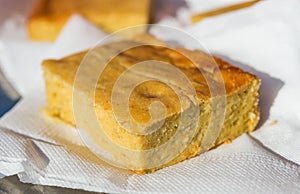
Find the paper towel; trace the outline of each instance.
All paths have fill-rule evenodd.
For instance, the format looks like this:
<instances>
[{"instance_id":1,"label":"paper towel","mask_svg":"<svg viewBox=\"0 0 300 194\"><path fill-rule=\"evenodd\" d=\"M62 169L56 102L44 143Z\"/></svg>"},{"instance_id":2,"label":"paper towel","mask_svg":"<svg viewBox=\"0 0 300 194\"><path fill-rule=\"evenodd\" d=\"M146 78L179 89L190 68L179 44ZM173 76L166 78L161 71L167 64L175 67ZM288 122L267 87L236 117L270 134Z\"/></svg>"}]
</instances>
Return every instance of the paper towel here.
<instances>
[{"instance_id":1,"label":"paper towel","mask_svg":"<svg viewBox=\"0 0 300 194\"><path fill-rule=\"evenodd\" d=\"M0 127L0 178L7 176L13 175L24 171L22 164L22 162L26 161L26 155L25 151L26 143L26 139L20 135L18 135L6 129Z\"/></svg>"},{"instance_id":2,"label":"paper towel","mask_svg":"<svg viewBox=\"0 0 300 194\"><path fill-rule=\"evenodd\" d=\"M35 139L27 141L25 152L27 161L22 162L23 172L18 174L22 181L40 184L84 189L94 191L110 192L114 193L125 192L143 193L148 192L168 192L193 193L200 192L251 193L255 192L274 193L281 193L285 192L296 193L300 191L300 170L297 164L299 152L298 133L299 120L297 107L289 107L285 113L294 110L287 118L278 112L286 103L279 100L288 98L294 102L293 97L287 98L295 89L296 81L290 76L285 76L278 68L282 59L267 61L272 58L272 52L279 56L284 55L285 51L279 54L271 43L270 48L270 54L263 49L275 39L285 43L285 39L280 39L272 28L268 35L268 43L260 49L256 47L261 45L260 32L267 33L268 28L259 28L265 25L259 26L264 20L267 25L274 20L269 21L266 13L259 22L255 22L252 17L257 18L256 14L264 11L270 6L283 16L287 14L286 20L292 18L287 15L294 13L298 2L290 0L288 9L281 9L281 1L274 1L271 6L270 3L259 4L255 7L233 13L226 16L207 19L193 27L188 27L186 31L192 32L207 47L215 53L254 67L254 70L259 72L272 81L280 82L279 90L270 112L269 119L262 128L252 135L259 139L263 146L248 136L244 135L228 145L224 145L216 149L203 154L197 157L148 175L138 175L111 167L103 163L85 148L75 130L67 126L46 119L41 115L40 108L45 105L45 97L42 85L37 85L35 89L30 91L17 106L0 120L0 125ZM94 43L84 31L79 31L83 34L76 34L75 30L72 34L67 33L60 38L61 43L52 48L58 54L62 52L68 53L70 48L75 48L70 37L86 37L86 42ZM254 43L256 38L246 39L238 39L238 35L242 36L244 31L239 28L251 31L257 38L258 42ZM80 25L88 26L87 22L72 22L67 28L80 29ZM298 56L293 54L289 64L285 64L285 68L296 68L294 63ZM222 24L229 19L227 28L218 28L217 25ZM296 49L297 41L293 40L289 49ZM230 30L234 33L233 42L226 39L230 37ZM83 39L75 46L78 50L81 44L84 45L85 40ZM248 28L240 19L241 18L253 26ZM288 23L291 28L299 29L295 23ZM275 62L276 70L272 71L270 65ZM271 125L273 119L277 119L278 125ZM284 136L282 130L289 130L288 135ZM245 41L242 46L238 47L241 40ZM280 141L280 137L284 137L284 142ZM271 150L265 149L264 146L268 146ZM99 31L99 39L103 35ZM16 173L21 170L16 168ZM63 32L69 32L66 28ZM272 33L276 36L271 38ZM65 43L63 47L58 46ZM257 55L254 54L257 48ZM234 27L236 23L236 33ZM277 130L274 126L279 126ZM280 156L273 152L281 154ZM254 27L256 23L258 27ZM7 66L3 68L11 68Z\"/></svg>"},{"instance_id":3,"label":"paper towel","mask_svg":"<svg viewBox=\"0 0 300 194\"><path fill-rule=\"evenodd\" d=\"M41 62L44 58L45 54L48 53L50 48L52 44L45 42L33 42L28 39L26 33L26 22L25 18L20 16L16 14L6 20L0 27L0 57L1 67L4 73L9 80L16 89L21 95L26 95L34 87L34 83L41 82L36 78L43 74L40 67Z\"/></svg>"},{"instance_id":4,"label":"paper towel","mask_svg":"<svg viewBox=\"0 0 300 194\"><path fill-rule=\"evenodd\" d=\"M147 192L162 193L254 193L262 192L267 193L285 193L283 192L295 193L299 192L300 187L299 183L300 179L300 166L286 161L280 157L266 150L260 145L246 135L243 135L231 144L222 146L217 149L208 152L200 156L161 170L151 174L143 175L137 175L126 171L122 171L104 164L96 158L88 154L88 151L80 150L71 152L61 146L56 146L45 143L34 141L36 148L35 158L31 160L33 166L40 166L33 171L28 170L20 174L21 181L30 182L37 184L54 185L58 186L85 189L92 191L115 193L143 193ZM45 163L49 165L40 165ZM47 155L46 159L43 155Z\"/></svg>"},{"instance_id":5,"label":"paper towel","mask_svg":"<svg viewBox=\"0 0 300 194\"><path fill-rule=\"evenodd\" d=\"M300 42L299 38L300 30L300 2L295 0L282 1L278 0L263 1L249 8L207 19L193 26L188 26L185 30L193 35L199 40L214 54L222 57L236 65L260 76L262 80L261 99L260 105L263 118L261 124L266 124L251 135L258 139L273 151L296 163L300 164L300 125L300 92L299 88L300 80L299 74L300 70L300 59L298 54L300 49Z\"/></svg>"}]
</instances>

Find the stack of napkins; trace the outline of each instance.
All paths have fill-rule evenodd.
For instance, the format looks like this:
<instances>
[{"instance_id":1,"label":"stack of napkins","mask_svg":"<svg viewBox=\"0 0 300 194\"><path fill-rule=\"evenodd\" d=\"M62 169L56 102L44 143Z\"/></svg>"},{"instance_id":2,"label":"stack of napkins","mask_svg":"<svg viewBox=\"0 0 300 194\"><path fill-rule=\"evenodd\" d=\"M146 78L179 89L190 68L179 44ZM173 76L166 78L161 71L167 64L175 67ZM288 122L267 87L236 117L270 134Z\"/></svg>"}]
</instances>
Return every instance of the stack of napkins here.
<instances>
[{"instance_id":1,"label":"stack of napkins","mask_svg":"<svg viewBox=\"0 0 300 194\"><path fill-rule=\"evenodd\" d=\"M11 38L2 38L3 51L0 55L3 69L16 87L22 92L23 98L13 109L0 119L0 177L18 174L21 181L45 185L51 185L102 192L115 193L175 192L182 193L216 192L229 193L252 193L256 192L277 193L300 193L300 109L299 70L300 59L298 55L300 48L300 22L300 2L296 0L290 0L284 1L274 0L272 1L263 1L249 8L207 19L192 26L186 26L181 29L191 34L213 53L257 75L262 78L261 101L262 120L259 129L250 135L244 135L229 144L221 146L194 158L147 175L137 175L127 171L117 169L106 164L99 159L85 147L75 129L65 125L53 122L42 115L41 108L46 106L44 88L40 63L43 58L58 58L94 46L105 34L79 16L72 17L58 39L54 44L31 43L21 38L22 44ZM161 36L164 36L163 32L153 30ZM15 70L19 70L26 71L25 74Z\"/></svg>"}]
</instances>

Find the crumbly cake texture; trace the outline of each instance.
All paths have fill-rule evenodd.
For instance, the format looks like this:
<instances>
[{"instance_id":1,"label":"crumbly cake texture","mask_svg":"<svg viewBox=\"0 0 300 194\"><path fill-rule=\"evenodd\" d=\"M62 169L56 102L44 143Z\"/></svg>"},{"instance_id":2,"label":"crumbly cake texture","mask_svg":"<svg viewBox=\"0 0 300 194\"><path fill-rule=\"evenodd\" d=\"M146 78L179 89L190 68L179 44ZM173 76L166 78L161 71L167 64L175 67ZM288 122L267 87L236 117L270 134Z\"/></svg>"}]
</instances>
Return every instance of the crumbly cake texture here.
<instances>
[{"instance_id":1,"label":"crumbly cake texture","mask_svg":"<svg viewBox=\"0 0 300 194\"><path fill-rule=\"evenodd\" d=\"M29 37L33 40L54 41L71 15L75 13L80 14L105 31L109 33L128 27L145 24L148 24L151 0L132 0L128 1L120 0L91 0L87 1L83 0L39 0L28 21L28 31ZM140 33L145 32L146 28L136 28L136 30L131 30L130 33Z\"/></svg>"},{"instance_id":2,"label":"crumbly cake texture","mask_svg":"<svg viewBox=\"0 0 300 194\"><path fill-rule=\"evenodd\" d=\"M201 144L205 135L206 135L209 122L217 122L209 119L212 113L211 101L212 99L206 80L194 64L184 56L187 56L197 63L203 71L213 77L214 75L207 66L209 57L206 53L197 50L193 51L182 48L175 48L180 52L176 53L165 47L149 45L145 45L141 47L130 49L117 56L109 64L109 68L104 69L103 76L98 81L95 93L95 108L99 121L104 123L104 129L106 133L113 141L119 145L130 149L141 150L151 149L168 141L176 131L180 110L180 103L178 98L172 89L158 81L147 82L135 88L129 100L129 109L134 119L138 122L143 123L149 121L150 117L148 109L149 105L155 101L162 101L167 108L167 117L163 126L154 133L147 135L134 135L121 128L114 119L112 111L111 96L111 92L114 85L119 76L127 69L138 62L152 59L166 62L180 69L190 80L196 91L197 96L201 112L195 137L193 139L181 154L171 161L158 167L150 169L136 169L128 167L135 172L140 174L149 173L195 156L206 150L201 150ZM209 144L207 148L211 149L223 143L231 141L246 132L250 132L254 130L259 120L259 108L258 106L260 79L254 75L243 71L214 56L214 58L222 75L226 91L226 109L224 122L217 139ZM72 100L73 89L76 72L86 52L82 52L57 60L45 60L42 65L45 79L48 105L47 110L49 114L73 125L76 125L74 118ZM102 46L111 48L120 46L129 42L127 41L121 41ZM151 42L155 39L146 39L146 42ZM146 163L145 159L141 156L140 160ZM118 128L118 133L114 129ZM143 74L147 74L146 70Z\"/></svg>"}]
</instances>

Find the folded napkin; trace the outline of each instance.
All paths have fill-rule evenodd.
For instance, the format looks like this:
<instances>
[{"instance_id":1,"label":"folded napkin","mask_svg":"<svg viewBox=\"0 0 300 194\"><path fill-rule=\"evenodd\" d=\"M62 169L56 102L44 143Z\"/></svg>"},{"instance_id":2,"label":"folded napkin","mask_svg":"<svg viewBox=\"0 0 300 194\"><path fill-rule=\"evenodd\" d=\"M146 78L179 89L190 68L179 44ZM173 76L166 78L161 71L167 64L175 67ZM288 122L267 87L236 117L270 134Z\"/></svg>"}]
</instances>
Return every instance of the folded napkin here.
<instances>
[{"instance_id":1,"label":"folded napkin","mask_svg":"<svg viewBox=\"0 0 300 194\"><path fill-rule=\"evenodd\" d=\"M0 154L0 160L6 163L0 163L0 172L3 176L17 173L22 182L82 189L93 191L113 193L178 192L183 193L216 192L229 193L252 193L256 192L273 193L299 193L300 189L299 143L299 109L296 105L296 99L300 97L296 90L297 79L294 72L298 70L297 45L296 35L300 32L297 24L299 5L298 0L285 1L284 9L280 1L265 1L247 9L205 20L194 26L185 27L184 30L194 35L205 46L214 53L260 75L263 80L262 98L263 120L259 129L250 135L244 135L227 145L223 145L218 148L191 159L148 175L137 175L127 171L117 169L106 164L96 157L84 146L76 131L70 127L47 119L42 115L40 110L45 104L44 88L41 73L33 74L39 82L26 91L22 100L8 113L0 119L1 146L4 151ZM58 40L44 55L56 58L94 45L99 39L103 38L103 33L78 16L71 19ZM30 68L39 68L39 64L31 64L24 60L20 65ZM10 66L2 66L8 72L12 72ZM289 63L284 63L284 71L278 68L283 66L283 60ZM9 129L22 135L17 135L5 129ZM16 145L18 152L9 145ZM291 73L288 77L283 71ZM273 17L272 11L279 17ZM15 85L22 84L15 81ZM285 33L280 36L276 33ZM6 49L7 54L12 52ZM9 172L2 169L11 169ZM289 56L289 59L282 59ZM90 30L93 35L89 35Z\"/></svg>"},{"instance_id":2,"label":"folded napkin","mask_svg":"<svg viewBox=\"0 0 300 194\"><path fill-rule=\"evenodd\" d=\"M18 173L23 172L24 170L22 163L22 162L26 161L26 154L25 150L26 144L26 139L20 135L14 133L6 129L0 128L0 151L1 149L0 156L0 178L2 178L6 176L14 175Z\"/></svg>"}]
</instances>

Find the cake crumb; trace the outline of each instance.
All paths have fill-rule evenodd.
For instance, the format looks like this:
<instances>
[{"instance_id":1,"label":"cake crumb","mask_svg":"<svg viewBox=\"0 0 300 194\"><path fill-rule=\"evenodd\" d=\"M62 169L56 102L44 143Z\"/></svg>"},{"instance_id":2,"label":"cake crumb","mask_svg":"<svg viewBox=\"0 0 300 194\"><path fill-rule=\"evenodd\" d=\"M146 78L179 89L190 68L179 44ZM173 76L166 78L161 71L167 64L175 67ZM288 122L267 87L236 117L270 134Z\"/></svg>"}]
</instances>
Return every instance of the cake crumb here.
<instances>
[{"instance_id":1,"label":"cake crumb","mask_svg":"<svg viewBox=\"0 0 300 194\"><path fill-rule=\"evenodd\" d=\"M275 120L271 121L272 122L268 125L273 126L275 125L279 122L277 120Z\"/></svg>"},{"instance_id":2,"label":"cake crumb","mask_svg":"<svg viewBox=\"0 0 300 194\"><path fill-rule=\"evenodd\" d=\"M232 141L233 140L229 139L225 141L224 142L225 145L232 143Z\"/></svg>"}]
</instances>

